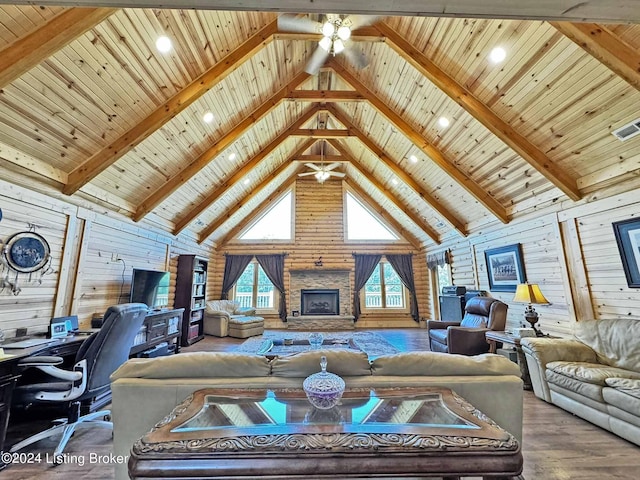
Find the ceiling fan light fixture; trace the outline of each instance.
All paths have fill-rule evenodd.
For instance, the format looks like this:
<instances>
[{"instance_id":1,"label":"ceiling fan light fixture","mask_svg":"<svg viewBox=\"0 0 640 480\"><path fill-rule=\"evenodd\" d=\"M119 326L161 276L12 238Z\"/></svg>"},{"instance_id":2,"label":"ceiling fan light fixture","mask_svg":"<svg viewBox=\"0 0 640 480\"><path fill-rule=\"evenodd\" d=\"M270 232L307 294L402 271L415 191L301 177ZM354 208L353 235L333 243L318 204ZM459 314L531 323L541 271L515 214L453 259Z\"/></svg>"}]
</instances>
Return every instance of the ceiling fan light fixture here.
<instances>
[{"instance_id":1,"label":"ceiling fan light fixture","mask_svg":"<svg viewBox=\"0 0 640 480\"><path fill-rule=\"evenodd\" d=\"M336 39L333 43L333 51L334 55L342 52L345 48L345 46L342 40L338 39Z\"/></svg>"},{"instance_id":2,"label":"ceiling fan light fixture","mask_svg":"<svg viewBox=\"0 0 640 480\"><path fill-rule=\"evenodd\" d=\"M335 25L328 21L323 24L322 29L322 34L326 37L330 38L335 32Z\"/></svg>"},{"instance_id":3,"label":"ceiling fan light fixture","mask_svg":"<svg viewBox=\"0 0 640 480\"><path fill-rule=\"evenodd\" d=\"M329 37L324 37L321 41L320 39L319 45L321 48L327 52L329 52L331 48L332 44L331 38Z\"/></svg>"},{"instance_id":4,"label":"ceiling fan light fixture","mask_svg":"<svg viewBox=\"0 0 640 480\"><path fill-rule=\"evenodd\" d=\"M348 27L343 25L338 28L337 33L338 36L341 40L345 41L349 39L351 34L351 29Z\"/></svg>"}]
</instances>

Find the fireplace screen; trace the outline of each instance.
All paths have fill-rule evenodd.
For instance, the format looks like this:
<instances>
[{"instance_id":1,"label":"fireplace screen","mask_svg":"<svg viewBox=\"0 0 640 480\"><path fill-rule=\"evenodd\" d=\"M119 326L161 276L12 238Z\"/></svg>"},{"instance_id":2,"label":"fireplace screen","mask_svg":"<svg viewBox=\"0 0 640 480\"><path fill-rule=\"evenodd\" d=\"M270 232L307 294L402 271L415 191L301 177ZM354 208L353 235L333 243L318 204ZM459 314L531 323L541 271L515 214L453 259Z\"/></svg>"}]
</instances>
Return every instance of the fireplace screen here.
<instances>
[{"instance_id":1,"label":"fireplace screen","mask_svg":"<svg viewBox=\"0 0 640 480\"><path fill-rule=\"evenodd\" d=\"M339 289L303 289L301 292L301 315L339 315Z\"/></svg>"}]
</instances>

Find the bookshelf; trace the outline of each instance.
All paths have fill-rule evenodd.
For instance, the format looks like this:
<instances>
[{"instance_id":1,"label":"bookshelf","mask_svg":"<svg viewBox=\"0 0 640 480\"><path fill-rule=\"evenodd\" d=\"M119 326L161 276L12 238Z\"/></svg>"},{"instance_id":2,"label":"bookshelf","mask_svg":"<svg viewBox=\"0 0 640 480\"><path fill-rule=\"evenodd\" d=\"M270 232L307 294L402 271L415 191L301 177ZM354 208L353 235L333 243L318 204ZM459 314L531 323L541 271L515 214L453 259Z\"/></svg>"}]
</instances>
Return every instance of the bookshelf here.
<instances>
[{"instance_id":1,"label":"bookshelf","mask_svg":"<svg viewBox=\"0 0 640 480\"><path fill-rule=\"evenodd\" d=\"M178 264L174 308L185 308L182 326L181 346L188 346L204 338L203 327L204 310L206 306L207 273L208 259L194 255L179 255Z\"/></svg>"}]
</instances>

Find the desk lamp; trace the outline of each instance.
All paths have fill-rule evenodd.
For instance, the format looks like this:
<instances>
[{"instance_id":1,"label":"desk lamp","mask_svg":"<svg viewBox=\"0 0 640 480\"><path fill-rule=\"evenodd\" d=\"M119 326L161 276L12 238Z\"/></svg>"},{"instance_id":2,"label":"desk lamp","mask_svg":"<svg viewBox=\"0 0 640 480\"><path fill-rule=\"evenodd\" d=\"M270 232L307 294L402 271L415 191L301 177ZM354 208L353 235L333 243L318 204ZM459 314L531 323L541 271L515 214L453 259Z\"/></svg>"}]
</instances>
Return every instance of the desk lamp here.
<instances>
[{"instance_id":1,"label":"desk lamp","mask_svg":"<svg viewBox=\"0 0 640 480\"><path fill-rule=\"evenodd\" d=\"M518 284L513 301L515 302L528 304L524 312L524 319L530 324L537 336L545 336L535 325L538 321L538 314L533 307L532 304L549 304L548 300L545 298L537 284Z\"/></svg>"}]
</instances>

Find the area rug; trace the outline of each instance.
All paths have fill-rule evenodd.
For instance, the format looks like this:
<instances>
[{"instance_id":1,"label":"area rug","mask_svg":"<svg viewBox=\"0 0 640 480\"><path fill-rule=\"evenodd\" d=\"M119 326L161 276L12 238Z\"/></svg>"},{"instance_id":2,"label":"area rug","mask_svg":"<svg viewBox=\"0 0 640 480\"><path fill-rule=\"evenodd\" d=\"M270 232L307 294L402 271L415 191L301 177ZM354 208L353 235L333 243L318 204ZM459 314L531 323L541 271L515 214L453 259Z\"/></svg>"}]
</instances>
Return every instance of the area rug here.
<instances>
[{"instance_id":1,"label":"area rug","mask_svg":"<svg viewBox=\"0 0 640 480\"><path fill-rule=\"evenodd\" d=\"M312 350L312 346L308 342L308 337L311 332L265 331L263 335L250 338L234 350L238 352L284 356ZM366 353L371 359L383 355L398 353L400 351L380 335L374 332L363 331L365 332L321 332L324 338L322 349L345 349L360 350Z\"/></svg>"}]
</instances>

